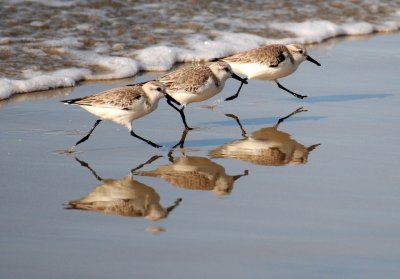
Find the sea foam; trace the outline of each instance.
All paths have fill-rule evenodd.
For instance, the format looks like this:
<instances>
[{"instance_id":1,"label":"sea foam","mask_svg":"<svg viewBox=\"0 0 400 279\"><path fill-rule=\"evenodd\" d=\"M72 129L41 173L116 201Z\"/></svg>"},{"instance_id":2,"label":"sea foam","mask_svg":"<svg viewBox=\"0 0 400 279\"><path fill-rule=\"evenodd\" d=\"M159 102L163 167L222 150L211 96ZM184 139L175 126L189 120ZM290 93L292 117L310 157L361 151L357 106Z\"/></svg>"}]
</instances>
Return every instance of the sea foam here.
<instances>
[{"instance_id":1,"label":"sea foam","mask_svg":"<svg viewBox=\"0 0 400 279\"><path fill-rule=\"evenodd\" d=\"M180 48L163 46L156 46L147 48L136 52L137 56L135 57L140 65L140 69L144 71L166 71L170 69L177 62L177 54Z\"/></svg>"},{"instance_id":2,"label":"sea foam","mask_svg":"<svg viewBox=\"0 0 400 279\"><path fill-rule=\"evenodd\" d=\"M320 43L328 39L340 36L351 35L364 35L384 31L394 31L399 29L400 25L399 23L395 24L395 22L389 22L378 25L374 25L370 23L364 22L347 23L339 25L329 21L321 20L315 20L311 21L307 21L300 23L271 23L269 27L281 30L288 31L296 35L300 41L300 42L305 44Z\"/></svg>"},{"instance_id":3,"label":"sea foam","mask_svg":"<svg viewBox=\"0 0 400 279\"><path fill-rule=\"evenodd\" d=\"M21 93L26 93L30 92L47 90L56 88L69 87L74 86L76 81L82 80L91 72L86 69L70 68L60 70L50 73L37 73L31 77L27 79L23 80L15 80L4 78L0 79L0 99L4 99L9 97L14 94Z\"/></svg>"}]
</instances>

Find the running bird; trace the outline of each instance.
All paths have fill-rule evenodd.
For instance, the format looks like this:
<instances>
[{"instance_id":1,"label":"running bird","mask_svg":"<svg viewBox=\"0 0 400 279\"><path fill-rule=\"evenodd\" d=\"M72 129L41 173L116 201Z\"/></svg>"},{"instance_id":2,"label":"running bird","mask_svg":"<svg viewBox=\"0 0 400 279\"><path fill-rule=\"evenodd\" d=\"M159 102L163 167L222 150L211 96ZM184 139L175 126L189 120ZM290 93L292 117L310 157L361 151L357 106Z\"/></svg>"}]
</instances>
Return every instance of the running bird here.
<instances>
[{"instance_id":1,"label":"running bird","mask_svg":"<svg viewBox=\"0 0 400 279\"><path fill-rule=\"evenodd\" d=\"M123 125L129 129L131 135L139 139L144 141L150 145L157 148L161 147L161 146L137 135L133 130L132 125L132 121L142 117L152 112L157 108L159 100L163 97L165 97L170 101L180 104L165 92L165 87L161 82L155 81L150 81L145 83L135 84L130 86L114 88L94 95L73 99L61 101L61 102L72 105L77 105L100 118L96 122L88 134L77 142L74 147L88 139L99 123L103 120L109 120L119 124Z\"/></svg>"},{"instance_id":2,"label":"running bird","mask_svg":"<svg viewBox=\"0 0 400 279\"><path fill-rule=\"evenodd\" d=\"M235 72L246 75L248 79L252 79L271 80L275 81L278 87L286 91L296 97L302 99L308 96L298 94L286 88L278 82L278 79L289 75L296 71L298 67L303 61L307 60L321 67L321 64L309 56L306 49L303 45L297 44L281 45L283 44L274 44L272 45L268 45L258 48L248 50L231 56L213 59L212 61L224 61L230 64L230 65ZM235 99L238 95L239 92L225 99L226 101Z\"/></svg>"},{"instance_id":3,"label":"running bird","mask_svg":"<svg viewBox=\"0 0 400 279\"><path fill-rule=\"evenodd\" d=\"M167 100L167 102L179 112L185 127L188 130L192 129L187 125L184 110L187 105L194 102L200 102L210 98L221 92L224 87L226 80L231 77L240 81L241 81L241 86L236 94L238 94L244 82L246 85L248 80L240 77L234 73L228 63L222 61L218 61L209 65L210 66L204 65L181 68L165 75L158 79L166 86L166 92L179 102L182 105L181 110L172 104L172 100Z\"/></svg>"}]
</instances>

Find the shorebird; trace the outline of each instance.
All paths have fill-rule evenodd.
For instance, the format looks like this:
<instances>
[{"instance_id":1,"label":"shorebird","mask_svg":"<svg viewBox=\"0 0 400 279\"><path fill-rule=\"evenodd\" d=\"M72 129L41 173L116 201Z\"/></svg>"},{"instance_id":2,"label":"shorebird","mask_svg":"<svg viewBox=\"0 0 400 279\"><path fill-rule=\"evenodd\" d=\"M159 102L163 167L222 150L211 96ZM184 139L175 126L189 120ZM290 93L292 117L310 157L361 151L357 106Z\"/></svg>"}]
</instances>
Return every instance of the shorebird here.
<instances>
[{"instance_id":1,"label":"shorebird","mask_svg":"<svg viewBox=\"0 0 400 279\"><path fill-rule=\"evenodd\" d=\"M157 108L159 100L164 96L170 101L180 104L165 92L165 87L161 82L155 81L150 81L143 83L130 85L130 86L114 88L94 95L73 99L61 101L61 102L72 105L77 105L100 118L95 123L87 135L78 141L74 147L88 139L99 123L103 120L109 120L119 124L123 125L129 129L131 135L145 142L154 147L159 148L161 146L150 141L138 135L133 131L132 122L134 120L142 117L152 112Z\"/></svg>"},{"instance_id":2,"label":"shorebird","mask_svg":"<svg viewBox=\"0 0 400 279\"><path fill-rule=\"evenodd\" d=\"M242 83L239 89L242 87L243 83L247 84L247 79L240 77L234 73L228 63L222 61L218 61L209 65L210 66L205 65L195 66L182 68L167 74L159 78L159 81L166 85L166 92L179 102L182 105L181 110L172 104L172 100L167 100L167 102L179 112L185 127L188 130L192 129L187 125L184 110L187 105L194 102L200 102L210 98L221 92L224 87L226 80L231 77L238 80Z\"/></svg>"},{"instance_id":3,"label":"shorebird","mask_svg":"<svg viewBox=\"0 0 400 279\"><path fill-rule=\"evenodd\" d=\"M296 71L299 65L306 60L320 66L322 65L308 55L305 46L298 44L291 44L287 45L279 44L272 44L235 54L231 56L213 59L212 61L224 61L230 64L230 65L235 72L245 75L249 79L274 80L279 87L296 97L302 99L308 96L296 93L286 88L278 82L278 79L289 75ZM238 97L239 91L235 94L225 99L226 101L234 99Z\"/></svg>"}]
</instances>

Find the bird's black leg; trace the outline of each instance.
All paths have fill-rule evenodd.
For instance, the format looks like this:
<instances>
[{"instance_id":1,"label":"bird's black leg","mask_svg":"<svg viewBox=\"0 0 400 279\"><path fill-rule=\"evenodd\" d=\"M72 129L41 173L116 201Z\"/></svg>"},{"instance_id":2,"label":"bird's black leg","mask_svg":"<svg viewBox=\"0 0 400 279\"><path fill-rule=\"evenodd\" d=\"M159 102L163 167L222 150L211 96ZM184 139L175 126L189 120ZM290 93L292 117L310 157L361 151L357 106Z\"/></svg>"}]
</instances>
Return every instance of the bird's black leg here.
<instances>
[{"instance_id":1,"label":"bird's black leg","mask_svg":"<svg viewBox=\"0 0 400 279\"><path fill-rule=\"evenodd\" d=\"M308 111L302 108L304 107L301 107L297 109L291 113L286 116L279 119L275 126L277 128L279 125L281 123L290 117L298 113L304 112Z\"/></svg>"},{"instance_id":2,"label":"bird's black leg","mask_svg":"<svg viewBox=\"0 0 400 279\"><path fill-rule=\"evenodd\" d=\"M189 127L186 122L185 114L184 113L184 108L185 108L183 105L181 109L177 108L171 101L171 100L168 99L167 102L168 104L180 113L181 117L185 127L185 129L190 130L194 129L190 127Z\"/></svg>"},{"instance_id":3,"label":"bird's black leg","mask_svg":"<svg viewBox=\"0 0 400 279\"><path fill-rule=\"evenodd\" d=\"M187 134L189 130L188 129L184 129L182 133L180 141L175 145L171 148L173 149L179 146L181 148L185 147L184 146L185 141Z\"/></svg>"},{"instance_id":4,"label":"bird's black leg","mask_svg":"<svg viewBox=\"0 0 400 279\"><path fill-rule=\"evenodd\" d=\"M244 83L245 82L241 82L241 84L237 92L235 92L237 93L231 96L226 98L225 101L228 101L236 99L238 96Z\"/></svg>"},{"instance_id":5,"label":"bird's black leg","mask_svg":"<svg viewBox=\"0 0 400 279\"><path fill-rule=\"evenodd\" d=\"M275 81L280 89L282 89L296 97L302 99L307 97L308 96L298 94L286 88L282 85L276 80Z\"/></svg>"},{"instance_id":6,"label":"bird's black leg","mask_svg":"<svg viewBox=\"0 0 400 279\"><path fill-rule=\"evenodd\" d=\"M234 181L235 181L243 176L247 176L249 172L248 170L245 170L243 174L238 175L234 175L233 177Z\"/></svg>"},{"instance_id":7,"label":"bird's black leg","mask_svg":"<svg viewBox=\"0 0 400 279\"><path fill-rule=\"evenodd\" d=\"M80 163L82 167L85 167L89 169L96 178L99 181L103 181L103 178L102 178L98 175L94 169L92 169L88 163L79 159L76 157L75 156L75 160Z\"/></svg>"},{"instance_id":8,"label":"bird's black leg","mask_svg":"<svg viewBox=\"0 0 400 279\"><path fill-rule=\"evenodd\" d=\"M243 127L240 121L240 120L236 115L232 114L225 114L225 116L235 119L235 120L239 126L239 127L241 131L241 133L243 137L247 137L246 134L246 132Z\"/></svg>"},{"instance_id":9,"label":"bird's black leg","mask_svg":"<svg viewBox=\"0 0 400 279\"><path fill-rule=\"evenodd\" d=\"M159 155L155 155L153 156L148 160L144 163L143 163L132 169L131 168L131 173L134 174L135 174L136 171L142 168L146 165L150 164L156 160L164 156Z\"/></svg>"},{"instance_id":10,"label":"bird's black leg","mask_svg":"<svg viewBox=\"0 0 400 279\"><path fill-rule=\"evenodd\" d=\"M88 139L94 130L100 123L103 120L98 119L100 120L97 120L92 128L88 134L77 142L75 145L76 146L81 143L87 140L88 140Z\"/></svg>"},{"instance_id":11,"label":"bird's black leg","mask_svg":"<svg viewBox=\"0 0 400 279\"><path fill-rule=\"evenodd\" d=\"M174 204L166 208L167 213L169 216L169 213L173 211L178 205L179 207L179 205L182 200L182 198L178 198L174 203Z\"/></svg>"},{"instance_id":12,"label":"bird's black leg","mask_svg":"<svg viewBox=\"0 0 400 279\"><path fill-rule=\"evenodd\" d=\"M135 137L143 141L156 148L160 148L162 146L154 143L149 140L145 139L146 138L141 137L132 131L130 131L130 134Z\"/></svg>"}]
</instances>

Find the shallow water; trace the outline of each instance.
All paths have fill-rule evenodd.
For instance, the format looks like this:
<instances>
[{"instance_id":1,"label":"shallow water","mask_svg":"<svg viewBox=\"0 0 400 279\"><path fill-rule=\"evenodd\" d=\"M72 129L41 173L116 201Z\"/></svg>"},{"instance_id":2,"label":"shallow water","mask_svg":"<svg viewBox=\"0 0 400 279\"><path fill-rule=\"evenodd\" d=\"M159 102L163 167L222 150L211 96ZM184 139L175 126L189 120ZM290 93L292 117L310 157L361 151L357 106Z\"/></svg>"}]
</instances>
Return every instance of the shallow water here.
<instances>
[{"instance_id":1,"label":"shallow water","mask_svg":"<svg viewBox=\"0 0 400 279\"><path fill-rule=\"evenodd\" d=\"M252 81L245 87L236 101L224 102L219 100L232 94L239 84L231 79L222 93L211 101L187 107L188 122L197 129L188 133L183 150L177 149L170 153L170 147L179 141L183 127L178 114L162 102L157 111L133 124L137 133L165 146L161 149L155 149L131 137L125 128L112 123L102 123L88 141L80 145L76 153L68 155L60 152L69 148L93 125L95 118L83 110L61 104L59 100L86 95L130 82L125 80L103 83L87 83L75 88L37 94L20 95L0 103L1 146L0 230L0 275L5 278L65 278L69 277L104 278L116 277L153 278L169 277L183 278L396 278L400 274L399 261L400 209L398 131L399 109L398 70L393 60L398 59L399 34L326 42L309 52L323 67L304 62L295 74L280 81L287 87L310 97L298 101L269 82ZM181 202L163 218L151 221L155 218L130 217L87 211L64 209L63 203L86 196L102 183L94 176L93 171L101 178L123 179L133 169L155 155L163 156L136 171L133 179L141 185L130 194L133 200L148 193L147 204L141 200L143 209L155 204L162 210L171 206L181 197ZM216 156L215 150L238 142L246 142L245 157ZM276 127L277 120L300 108L307 110L290 117ZM234 114L239 118L248 138L244 138L236 121L224 114ZM155 169L168 168L172 166L175 171L164 177ZM153 78L150 74L137 77L138 82ZM208 104L217 104L214 110L203 108ZM297 150L290 155L281 150ZM198 187L197 180L208 187ZM151 170L155 176L144 176ZM75 157L89 165L79 163Z\"/></svg>"}]
</instances>

